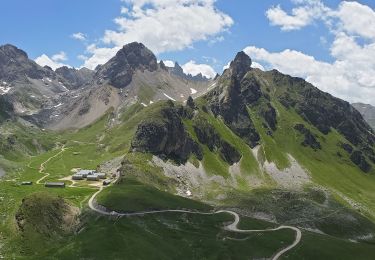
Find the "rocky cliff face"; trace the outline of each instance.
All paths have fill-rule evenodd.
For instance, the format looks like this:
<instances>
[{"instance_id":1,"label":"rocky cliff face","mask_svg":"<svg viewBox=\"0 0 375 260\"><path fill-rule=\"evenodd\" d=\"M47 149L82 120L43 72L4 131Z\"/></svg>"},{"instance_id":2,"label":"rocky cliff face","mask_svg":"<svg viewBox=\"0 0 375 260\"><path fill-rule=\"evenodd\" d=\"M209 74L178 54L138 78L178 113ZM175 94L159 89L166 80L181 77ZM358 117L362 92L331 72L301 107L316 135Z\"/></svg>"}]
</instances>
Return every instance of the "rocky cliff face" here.
<instances>
[{"instance_id":1,"label":"rocky cliff face","mask_svg":"<svg viewBox=\"0 0 375 260\"><path fill-rule=\"evenodd\" d=\"M123 88L127 86L132 80L132 78L136 70L146 71L145 70L151 71L155 71L158 67L157 60L154 54L141 43L134 42L126 45L120 50L118 51L116 55L105 64L99 67L96 73L95 78L100 84L103 81L108 81L112 85L118 88Z\"/></svg>"},{"instance_id":2,"label":"rocky cliff face","mask_svg":"<svg viewBox=\"0 0 375 260\"><path fill-rule=\"evenodd\" d=\"M150 117L139 124L136 132L131 144L133 151L147 152L174 160L179 163L185 163L190 156L190 155L195 154L197 158L202 159L202 152L200 147L191 137L187 132L182 121L181 114L181 108L176 107L173 102L169 101L157 112L157 116Z\"/></svg>"},{"instance_id":3,"label":"rocky cliff face","mask_svg":"<svg viewBox=\"0 0 375 260\"><path fill-rule=\"evenodd\" d=\"M373 129L374 131L375 129L375 107L368 104L358 103L353 103L352 106L360 112L363 117Z\"/></svg>"},{"instance_id":4,"label":"rocky cliff face","mask_svg":"<svg viewBox=\"0 0 375 260\"><path fill-rule=\"evenodd\" d=\"M74 68L69 68L65 66L64 66L57 69L56 68L56 73L66 80L73 89L77 89L87 84L91 83L92 80L95 73L95 72L86 68L82 68L78 70Z\"/></svg>"},{"instance_id":5,"label":"rocky cliff face","mask_svg":"<svg viewBox=\"0 0 375 260\"><path fill-rule=\"evenodd\" d=\"M33 61L28 59L28 55L23 51L12 45L8 44L6 45L0 46L0 79L3 81L9 82L13 81L17 79L24 79L25 76L33 79L41 79L44 77L52 76L53 72L45 68L41 67Z\"/></svg>"},{"instance_id":6,"label":"rocky cliff face","mask_svg":"<svg viewBox=\"0 0 375 260\"><path fill-rule=\"evenodd\" d=\"M242 52L239 52L230 67L219 80L219 86L210 92L205 97L211 110L215 116L221 116L230 129L244 139L246 143L253 147L254 147L260 142L260 136L256 130L247 110L248 103L257 101L261 95L260 86L255 82L244 78L245 73L251 69L251 60L247 55Z\"/></svg>"}]
</instances>

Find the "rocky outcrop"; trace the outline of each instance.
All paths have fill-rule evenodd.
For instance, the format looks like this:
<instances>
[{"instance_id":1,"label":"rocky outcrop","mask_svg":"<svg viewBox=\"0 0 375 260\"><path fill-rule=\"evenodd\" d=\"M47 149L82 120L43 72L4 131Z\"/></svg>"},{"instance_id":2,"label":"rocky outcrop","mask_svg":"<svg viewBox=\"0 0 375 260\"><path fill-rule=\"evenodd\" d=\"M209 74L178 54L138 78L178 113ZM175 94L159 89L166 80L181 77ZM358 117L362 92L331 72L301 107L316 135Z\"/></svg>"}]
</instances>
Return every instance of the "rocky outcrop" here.
<instances>
[{"instance_id":1,"label":"rocky outcrop","mask_svg":"<svg viewBox=\"0 0 375 260\"><path fill-rule=\"evenodd\" d=\"M351 154L353 152L353 148L350 144L346 143L340 143L339 146L349 154Z\"/></svg>"},{"instance_id":2,"label":"rocky outcrop","mask_svg":"<svg viewBox=\"0 0 375 260\"><path fill-rule=\"evenodd\" d=\"M247 105L258 100L261 95L259 84L254 79L242 78L245 76L246 72L250 70L251 62L250 58L241 51L232 62L230 67L222 77L218 87L206 94L205 99L208 101L209 107L215 116L221 116L228 127L236 134L245 140L248 145L253 148L258 144L260 137L251 119L247 110Z\"/></svg>"},{"instance_id":3,"label":"rocky outcrop","mask_svg":"<svg viewBox=\"0 0 375 260\"><path fill-rule=\"evenodd\" d=\"M239 162L242 156L234 147L224 140L221 137L213 126L209 123L202 117L198 116L193 119L193 126L194 130L199 142L207 146L210 151L218 151L222 159L231 165L235 163Z\"/></svg>"},{"instance_id":4,"label":"rocky outcrop","mask_svg":"<svg viewBox=\"0 0 375 260\"><path fill-rule=\"evenodd\" d=\"M65 79L73 89L77 89L86 84L91 82L95 73L95 72L86 68L83 68L78 70L74 68L69 68L65 66L56 69L56 73Z\"/></svg>"},{"instance_id":5,"label":"rocky outcrop","mask_svg":"<svg viewBox=\"0 0 375 260\"><path fill-rule=\"evenodd\" d=\"M191 154L195 154L198 159L202 159L202 152L200 147L190 136L185 129L184 125L177 109L172 102L167 102L168 105L162 108L158 112L158 117L154 116L145 120L138 125L136 132L131 144L132 151L147 152L174 160L179 163L184 163L187 161Z\"/></svg>"},{"instance_id":6,"label":"rocky outcrop","mask_svg":"<svg viewBox=\"0 0 375 260\"><path fill-rule=\"evenodd\" d=\"M300 143L304 146L306 146L310 147L315 150L321 149L321 145L319 142L309 129L308 129L302 124L296 124L294 127L297 131L304 135L304 139L302 143Z\"/></svg>"},{"instance_id":7,"label":"rocky outcrop","mask_svg":"<svg viewBox=\"0 0 375 260\"><path fill-rule=\"evenodd\" d=\"M267 72L272 79L274 85L280 89L285 89L278 97L279 101L287 108L293 108L303 118L309 123L316 127L322 134L328 134L332 128L337 130L341 134L353 145L365 152L367 156L371 155L374 151L375 139L375 135L372 129L363 119L360 113L346 101L342 100L320 90L309 83L302 79L284 75L274 69L272 72Z\"/></svg>"},{"instance_id":8,"label":"rocky outcrop","mask_svg":"<svg viewBox=\"0 0 375 260\"><path fill-rule=\"evenodd\" d=\"M368 172L370 171L372 167L371 166L366 159L362 152L357 150L352 153L350 157L351 161L355 164L364 172Z\"/></svg>"},{"instance_id":9,"label":"rocky outcrop","mask_svg":"<svg viewBox=\"0 0 375 260\"><path fill-rule=\"evenodd\" d=\"M199 117L194 118L193 123L193 125L194 131L200 143L207 145L207 146L211 152L218 148L221 147L221 138L219 134L217 133L216 129L203 118L204 117Z\"/></svg>"},{"instance_id":10,"label":"rocky outcrop","mask_svg":"<svg viewBox=\"0 0 375 260\"><path fill-rule=\"evenodd\" d=\"M26 76L33 79L40 79L44 77L52 76L54 72L47 69L41 67L33 61L29 59L27 53L20 49L12 45L8 44L6 45L0 46L0 79L4 81L9 82L13 81L17 79L25 79L25 75Z\"/></svg>"},{"instance_id":11,"label":"rocky outcrop","mask_svg":"<svg viewBox=\"0 0 375 260\"><path fill-rule=\"evenodd\" d=\"M242 51L240 52L238 52L235 58L230 64L230 69L232 73L232 74L237 80L241 80L245 75L251 68L252 61L251 60L249 56Z\"/></svg>"},{"instance_id":12,"label":"rocky outcrop","mask_svg":"<svg viewBox=\"0 0 375 260\"><path fill-rule=\"evenodd\" d=\"M151 71L155 71L158 67L157 60L154 54L147 48L141 43L134 42L124 46L121 50L118 51L116 55L105 64L99 67L96 73L95 78L98 82L98 83L102 83L102 80L107 81L112 85L118 88L123 88L127 86L132 80L134 74L136 70L144 71L146 70Z\"/></svg>"},{"instance_id":13,"label":"rocky outcrop","mask_svg":"<svg viewBox=\"0 0 375 260\"><path fill-rule=\"evenodd\" d=\"M219 152L222 159L232 165L235 163L239 162L242 156L234 147L227 142L222 140L221 143L221 147L219 148Z\"/></svg>"},{"instance_id":14,"label":"rocky outcrop","mask_svg":"<svg viewBox=\"0 0 375 260\"><path fill-rule=\"evenodd\" d=\"M264 119L267 123L270 128L274 131L277 129L277 116L275 108L269 103L266 103L266 105L260 112Z\"/></svg>"}]
</instances>

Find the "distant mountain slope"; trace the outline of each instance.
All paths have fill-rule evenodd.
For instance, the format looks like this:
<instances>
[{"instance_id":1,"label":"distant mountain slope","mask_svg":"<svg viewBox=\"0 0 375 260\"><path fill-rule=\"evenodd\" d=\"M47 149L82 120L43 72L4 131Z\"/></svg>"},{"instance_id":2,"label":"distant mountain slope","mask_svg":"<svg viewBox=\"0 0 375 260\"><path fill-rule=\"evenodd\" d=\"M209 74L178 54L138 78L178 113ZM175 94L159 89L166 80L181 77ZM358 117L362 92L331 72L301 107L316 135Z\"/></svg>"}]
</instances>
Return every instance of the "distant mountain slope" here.
<instances>
[{"instance_id":1,"label":"distant mountain slope","mask_svg":"<svg viewBox=\"0 0 375 260\"><path fill-rule=\"evenodd\" d=\"M76 89L84 85L86 80L90 80L90 76L91 72L84 70L77 71L73 69L64 68L58 69L58 73L47 67L42 67L29 58L25 52L12 45L9 44L0 46L0 95L7 109L1 110L0 121L5 112L10 117L22 117L35 123L42 123L49 120L53 117L53 110L61 104L60 100L65 97L70 98L75 95L72 90ZM33 120L41 114L43 115L37 120Z\"/></svg>"},{"instance_id":2,"label":"distant mountain slope","mask_svg":"<svg viewBox=\"0 0 375 260\"><path fill-rule=\"evenodd\" d=\"M20 117L42 128L61 129L84 127L102 116L111 108L116 114L118 110L136 102L142 103L145 107L157 101L169 99L174 100L185 101L189 95L198 96L207 91L209 80L200 75L194 76L184 74L181 67L167 68L162 63L158 64L155 55L141 43L134 42L124 46L113 58L93 71L83 68L78 70L73 68L63 67L53 70L47 66L42 67L30 60L25 52L9 44L0 47L0 95L2 99L0 121L11 117Z\"/></svg>"},{"instance_id":3,"label":"distant mountain slope","mask_svg":"<svg viewBox=\"0 0 375 260\"><path fill-rule=\"evenodd\" d=\"M372 128L375 129L375 107L368 104L358 103L353 103L352 106L356 108L361 114L365 120L369 123Z\"/></svg>"},{"instance_id":4,"label":"distant mountain slope","mask_svg":"<svg viewBox=\"0 0 375 260\"><path fill-rule=\"evenodd\" d=\"M111 108L115 114L119 114L122 109L132 104L137 103L147 106L159 100L165 100L186 101L187 97L191 95L196 97L206 92L211 81L201 78L196 78L184 74L178 75L165 67L162 62L158 64L155 55L141 43L131 43L126 45L111 59L105 64L98 67L91 83L87 88L81 89L79 93L71 99L62 99L60 108L55 109L56 117L47 123L48 128L56 129L79 128L86 126L102 116Z\"/></svg>"}]
</instances>

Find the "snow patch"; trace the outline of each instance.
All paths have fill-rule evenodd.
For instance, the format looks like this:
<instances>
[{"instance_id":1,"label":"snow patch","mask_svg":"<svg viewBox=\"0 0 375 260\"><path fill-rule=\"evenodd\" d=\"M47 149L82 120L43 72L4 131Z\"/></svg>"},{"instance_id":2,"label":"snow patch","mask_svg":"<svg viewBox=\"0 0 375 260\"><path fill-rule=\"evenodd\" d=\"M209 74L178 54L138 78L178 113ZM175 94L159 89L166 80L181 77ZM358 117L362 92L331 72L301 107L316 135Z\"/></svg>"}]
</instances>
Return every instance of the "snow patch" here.
<instances>
[{"instance_id":1,"label":"snow patch","mask_svg":"<svg viewBox=\"0 0 375 260\"><path fill-rule=\"evenodd\" d=\"M197 90L193 89L195 88L190 88L191 92L192 95L197 93Z\"/></svg>"},{"instance_id":2,"label":"snow patch","mask_svg":"<svg viewBox=\"0 0 375 260\"><path fill-rule=\"evenodd\" d=\"M63 104L62 103L58 103L60 104L54 106L54 108L58 108L59 107Z\"/></svg>"},{"instance_id":3,"label":"snow patch","mask_svg":"<svg viewBox=\"0 0 375 260\"><path fill-rule=\"evenodd\" d=\"M142 102L141 105L144 105L142 106L147 107L147 105L146 104Z\"/></svg>"},{"instance_id":4,"label":"snow patch","mask_svg":"<svg viewBox=\"0 0 375 260\"><path fill-rule=\"evenodd\" d=\"M169 96L165 93L164 94L163 92L164 96L173 101L177 101L175 99Z\"/></svg>"},{"instance_id":5,"label":"snow patch","mask_svg":"<svg viewBox=\"0 0 375 260\"><path fill-rule=\"evenodd\" d=\"M12 88L10 87L6 87L8 86L2 87L0 85L0 95L4 95L8 93Z\"/></svg>"},{"instance_id":6,"label":"snow patch","mask_svg":"<svg viewBox=\"0 0 375 260\"><path fill-rule=\"evenodd\" d=\"M50 82L52 82L52 80L51 79L47 77L46 80Z\"/></svg>"},{"instance_id":7,"label":"snow patch","mask_svg":"<svg viewBox=\"0 0 375 260\"><path fill-rule=\"evenodd\" d=\"M150 105L154 103L155 102L151 101L149 103Z\"/></svg>"},{"instance_id":8,"label":"snow patch","mask_svg":"<svg viewBox=\"0 0 375 260\"><path fill-rule=\"evenodd\" d=\"M216 82L214 83L207 88L207 90L209 90L215 86L216 86L217 83Z\"/></svg>"}]
</instances>

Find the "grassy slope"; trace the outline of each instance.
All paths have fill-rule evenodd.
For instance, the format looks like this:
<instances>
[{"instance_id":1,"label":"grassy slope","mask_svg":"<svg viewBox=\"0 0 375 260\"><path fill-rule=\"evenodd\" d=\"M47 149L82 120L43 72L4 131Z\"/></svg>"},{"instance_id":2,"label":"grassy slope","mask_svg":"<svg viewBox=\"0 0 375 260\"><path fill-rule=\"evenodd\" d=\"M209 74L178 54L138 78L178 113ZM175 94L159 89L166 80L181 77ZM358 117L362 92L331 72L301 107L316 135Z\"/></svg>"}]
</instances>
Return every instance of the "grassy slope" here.
<instances>
[{"instance_id":1,"label":"grassy slope","mask_svg":"<svg viewBox=\"0 0 375 260\"><path fill-rule=\"evenodd\" d=\"M285 121L279 121L282 130L275 131L274 140L264 140L266 158L273 161L281 168L287 167L283 158L283 153L289 152L312 173L315 181L320 184L325 184L355 198L367 201L370 206L374 208L374 193L370 188L373 184L373 177L364 175L345 161L345 165L330 163L336 159L336 141L340 138L338 134L332 133L332 139L327 137L321 152L315 152L299 145L300 140L298 135L291 135L290 130L294 123L302 120L292 111L287 111L276 103L277 110L284 115ZM94 124L77 132L65 133L56 140L67 145L68 150L47 164L47 171L52 174L47 180L55 180L70 173L70 169L77 166L92 167L111 158L125 154L129 150L131 138L139 122L154 113L164 103L158 103L145 109L136 104L122 115L123 124L110 129L104 127L110 116L103 117ZM122 253L132 252L136 256L141 256L146 252L155 254L157 247L149 242L155 240L155 235L146 231L144 227L134 226L132 222L121 220L119 224L114 224L110 220L100 219L90 223L87 231L83 232L76 240L60 251L61 256L71 256L80 252L100 256L119 246L118 241L135 246L123 250ZM0 193L4 198L0 204L1 211L7 214L2 217L1 227L5 237L12 237L15 233L12 217L22 198L31 193L44 189L40 186L22 187L17 186L12 182L0 182ZM245 174L260 174L255 160L249 148L218 119L214 119L211 115L205 114L206 118L214 125L223 138L237 148L245 156L241 163L241 168ZM53 150L39 156L20 162L24 166L22 171L12 176L22 180L35 180L39 178L38 168L40 164L59 150ZM147 183L151 183L157 187L169 187L168 180L163 179L160 172L156 171L156 176L143 174L154 170L145 168L144 157L140 155L130 155L130 161L139 165L141 169L136 177ZM228 166L215 154L204 148L205 158L203 164L207 171L224 176L228 176ZM76 205L81 205L93 191L88 189L54 189L48 191L65 197ZM182 232L179 236L186 236L185 229L179 231L167 229L156 220L150 216L150 223L143 224L154 226L157 236L165 237ZM104 236L97 241L104 241L106 231L117 231L114 240L105 241L105 247L108 251L98 246L91 253L93 240L97 237ZM241 244L237 241L226 251L222 249L219 241L214 242L205 236L199 241L211 241L213 252L226 254L233 253L232 249ZM174 253L176 240L157 240L160 245L165 245L166 256ZM188 255L192 253L190 245L199 239L196 234L182 244L184 254ZM151 207L156 203L158 207L164 206L167 200L157 200L153 198L143 207ZM17 255L20 244L8 244L7 250ZM128 230L133 236L130 240L120 234ZM146 248L144 252L136 246L139 241L148 245L139 244ZM136 195L143 192L134 188L131 194ZM81 250L74 244L78 241L84 245ZM209 228L213 222L209 220L203 227ZM194 137L191 126L187 120L186 125ZM326 247L330 248L329 243L317 242ZM311 245L309 241L306 246L307 250L311 250ZM202 252L196 256L205 256L209 253ZM136 233L143 232L142 240ZM341 244L350 249L352 244ZM120 196L114 196L115 200L120 200ZM362 194L357 191L363 186ZM149 194L155 194L153 189ZM245 250L242 245L239 250ZM110 198L108 203L113 203ZM117 256L115 251L112 256ZM258 247L260 251L265 249ZM269 237L264 241L269 241Z\"/></svg>"},{"instance_id":2,"label":"grassy slope","mask_svg":"<svg viewBox=\"0 0 375 260\"><path fill-rule=\"evenodd\" d=\"M167 192L159 190L149 185L140 182L131 178L123 178L121 181L109 189L105 189L97 198L98 203L112 210L119 212L135 212L151 210L174 209L181 209L186 208L191 209L206 210L210 208L209 206L201 203L178 196L173 195Z\"/></svg>"},{"instance_id":3,"label":"grassy slope","mask_svg":"<svg viewBox=\"0 0 375 260\"><path fill-rule=\"evenodd\" d=\"M223 238L232 237L244 238L240 236L223 231L222 227L225 222L233 220L232 216L225 214L210 216L204 216L176 213L164 213L150 216L123 218L116 221L104 218L95 219L91 217L87 228L74 238L64 247L58 250L57 257L61 259L70 259L79 257L83 255L91 259L173 259L236 259L269 257L279 248L289 243L294 238L289 231L282 231L265 234L257 233L253 234L247 239L243 241L236 241ZM255 221L253 227L258 226Z\"/></svg>"}]
</instances>

